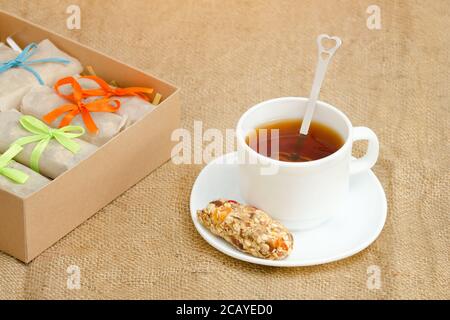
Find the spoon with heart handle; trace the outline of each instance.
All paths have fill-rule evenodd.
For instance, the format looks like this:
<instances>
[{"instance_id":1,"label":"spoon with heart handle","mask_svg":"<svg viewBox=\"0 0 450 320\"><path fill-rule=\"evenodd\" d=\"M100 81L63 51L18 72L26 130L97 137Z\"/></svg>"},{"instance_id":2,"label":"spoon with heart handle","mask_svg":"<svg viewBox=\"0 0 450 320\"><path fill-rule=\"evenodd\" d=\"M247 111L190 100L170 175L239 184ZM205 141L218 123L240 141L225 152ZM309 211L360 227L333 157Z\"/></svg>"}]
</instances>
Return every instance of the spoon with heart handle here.
<instances>
[{"instance_id":1,"label":"spoon with heart handle","mask_svg":"<svg viewBox=\"0 0 450 320\"><path fill-rule=\"evenodd\" d=\"M318 63L316 68L315 75L306 110L302 123L300 130L300 134L306 137L308 133L312 118L314 113L316 102L318 98L323 80L324 80L328 65L331 59L336 51L341 45L342 41L339 37L335 36L331 36L324 34L320 34L317 39L318 51ZM330 48L325 48L323 42L325 40L335 40L335 45Z\"/></svg>"}]
</instances>

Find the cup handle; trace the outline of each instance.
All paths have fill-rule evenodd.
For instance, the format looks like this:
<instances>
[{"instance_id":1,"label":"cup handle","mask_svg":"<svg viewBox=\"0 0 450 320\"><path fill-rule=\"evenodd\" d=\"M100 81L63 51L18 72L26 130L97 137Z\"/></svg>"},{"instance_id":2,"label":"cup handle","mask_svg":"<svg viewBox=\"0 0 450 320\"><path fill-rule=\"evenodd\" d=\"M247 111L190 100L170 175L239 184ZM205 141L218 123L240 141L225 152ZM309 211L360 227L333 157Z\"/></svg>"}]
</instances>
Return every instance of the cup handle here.
<instances>
[{"instance_id":1,"label":"cup handle","mask_svg":"<svg viewBox=\"0 0 450 320\"><path fill-rule=\"evenodd\" d=\"M368 170L373 167L376 162L378 158L379 152L379 142L377 137L375 133L370 129L366 127L353 127L353 136L352 141L354 142L360 140L368 140L368 146L366 154L360 158L356 159L352 159L350 165L350 173L351 175L359 173Z\"/></svg>"}]
</instances>

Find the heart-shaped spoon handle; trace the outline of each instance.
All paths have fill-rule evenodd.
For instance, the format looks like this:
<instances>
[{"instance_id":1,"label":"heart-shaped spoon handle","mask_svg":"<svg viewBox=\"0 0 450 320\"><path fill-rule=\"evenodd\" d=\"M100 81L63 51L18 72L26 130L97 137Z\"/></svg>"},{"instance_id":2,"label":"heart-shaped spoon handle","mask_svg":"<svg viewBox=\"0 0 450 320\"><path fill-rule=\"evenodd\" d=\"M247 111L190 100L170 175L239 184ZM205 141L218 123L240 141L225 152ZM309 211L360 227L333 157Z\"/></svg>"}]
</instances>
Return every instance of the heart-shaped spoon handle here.
<instances>
[{"instance_id":1,"label":"heart-shaped spoon handle","mask_svg":"<svg viewBox=\"0 0 450 320\"><path fill-rule=\"evenodd\" d=\"M320 34L317 39L318 51L318 63L316 68L315 75L306 110L305 114L303 118L302 125L300 130L300 134L307 135L309 130L310 125L313 115L316 103L320 92L321 86L325 76L329 62L336 51L341 45L342 41L339 37L335 36L331 37L325 34ZM334 40L335 44L333 47L326 49L323 44L324 39Z\"/></svg>"}]
</instances>

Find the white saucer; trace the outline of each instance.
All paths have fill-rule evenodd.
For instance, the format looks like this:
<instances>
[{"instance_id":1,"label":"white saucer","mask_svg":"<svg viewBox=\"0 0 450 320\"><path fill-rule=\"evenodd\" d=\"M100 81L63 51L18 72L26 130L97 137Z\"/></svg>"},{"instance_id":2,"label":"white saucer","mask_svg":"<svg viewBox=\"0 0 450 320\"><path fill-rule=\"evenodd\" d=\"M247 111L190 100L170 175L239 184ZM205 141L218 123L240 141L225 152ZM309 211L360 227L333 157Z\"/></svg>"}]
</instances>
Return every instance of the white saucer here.
<instances>
[{"instance_id":1,"label":"white saucer","mask_svg":"<svg viewBox=\"0 0 450 320\"><path fill-rule=\"evenodd\" d=\"M349 198L347 202L346 209L318 227L310 230L293 232L294 240L294 250L286 259L277 261L268 260L257 258L239 251L222 239L214 235L201 225L197 217L196 211L205 207L211 201L221 198L231 199L240 202L244 202L239 193L239 182L237 159L237 153L230 153L213 161L205 167L199 175L192 189L190 204L192 219L200 235L211 245L220 251L234 258L257 264L282 267L305 266L322 264L340 260L355 254L369 246L379 235L385 223L387 211L387 204L384 191L378 179L372 171L351 177Z\"/></svg>"}]
</instances>

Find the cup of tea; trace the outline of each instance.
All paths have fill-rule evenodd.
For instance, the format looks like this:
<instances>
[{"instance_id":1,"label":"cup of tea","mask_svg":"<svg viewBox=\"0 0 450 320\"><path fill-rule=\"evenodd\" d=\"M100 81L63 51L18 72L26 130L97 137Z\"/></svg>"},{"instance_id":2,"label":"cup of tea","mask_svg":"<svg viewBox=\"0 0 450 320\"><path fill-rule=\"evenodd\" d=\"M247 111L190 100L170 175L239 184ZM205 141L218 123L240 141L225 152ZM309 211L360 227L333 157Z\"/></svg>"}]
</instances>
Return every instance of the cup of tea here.
<instances>
[{"instance_id":1,"label":"cup of tea","mask_svg":"<svg viewBox=\"0 0 450 320\"><path fill-rule=\"evenodd\" d=\"M305 112L308 99L300 97L283 97L262 102L254 106L244 113L238 122L236 131L239 161L240 189L242 196L247 203L263 210L292 230L308 229L319 225L343 209L348 195L350 176L369 170L376 163L379 152L379 144L377 136L371 129L364 127L354 127L346 115L335 107L322 101L317 101L314 117L307 136L300 135L301 118ZM365 155L357 159L352 158L352 144L359 140L368 140L368 147Z\"/></svg>"}]
</instances>

